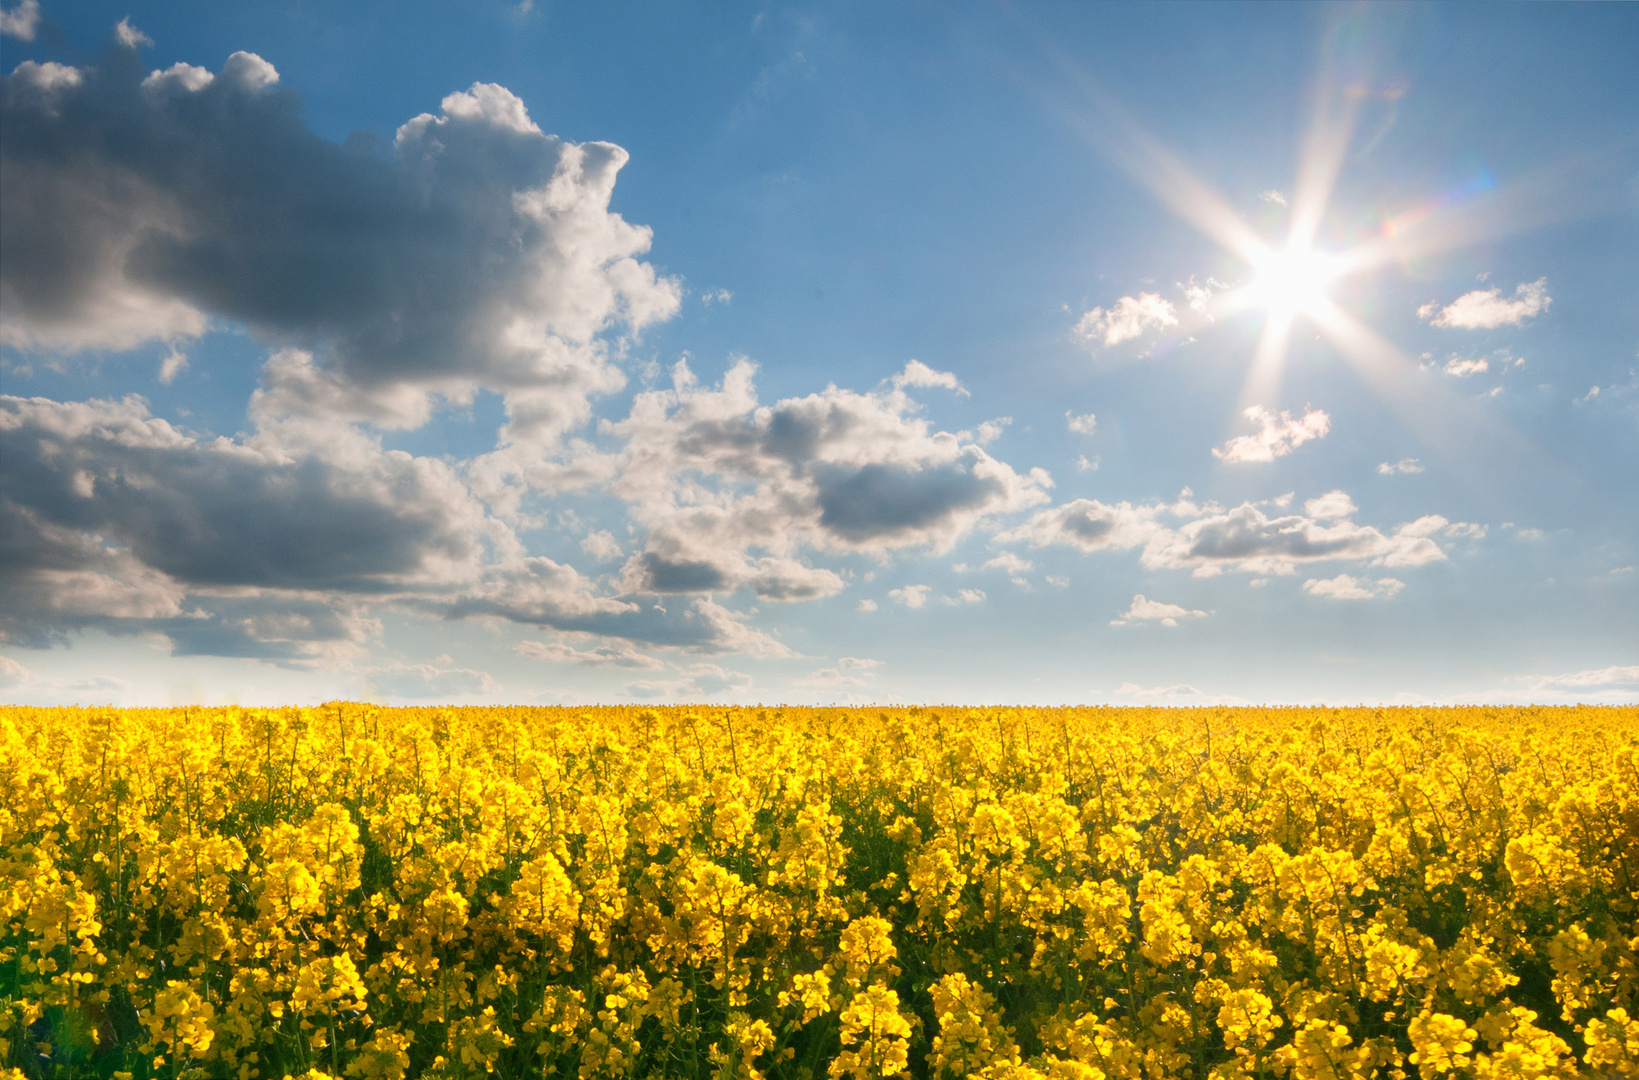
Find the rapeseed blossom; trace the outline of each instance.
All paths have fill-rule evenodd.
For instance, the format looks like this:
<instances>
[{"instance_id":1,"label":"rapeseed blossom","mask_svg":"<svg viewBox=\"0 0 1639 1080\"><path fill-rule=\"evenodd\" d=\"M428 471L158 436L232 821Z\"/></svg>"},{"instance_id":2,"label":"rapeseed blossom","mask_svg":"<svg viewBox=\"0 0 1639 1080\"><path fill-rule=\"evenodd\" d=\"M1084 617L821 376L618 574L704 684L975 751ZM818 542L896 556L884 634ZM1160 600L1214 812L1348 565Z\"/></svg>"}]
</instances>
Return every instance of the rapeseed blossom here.
<instances>
[{"instance_id":1,"label":"rapeseed blossom","mask_svg":"<svg viewBox=\"0 0 1639 1080\"><path fill-rule=\"evenodd\" d=\"M1297 709L391 709L337 702L313 709L0 709L0 1076L352 1080L464 1077L1082 1080L1335 1080L1639 1077L1639 710L1631 708Z\"/></svg>"}]
</instances>

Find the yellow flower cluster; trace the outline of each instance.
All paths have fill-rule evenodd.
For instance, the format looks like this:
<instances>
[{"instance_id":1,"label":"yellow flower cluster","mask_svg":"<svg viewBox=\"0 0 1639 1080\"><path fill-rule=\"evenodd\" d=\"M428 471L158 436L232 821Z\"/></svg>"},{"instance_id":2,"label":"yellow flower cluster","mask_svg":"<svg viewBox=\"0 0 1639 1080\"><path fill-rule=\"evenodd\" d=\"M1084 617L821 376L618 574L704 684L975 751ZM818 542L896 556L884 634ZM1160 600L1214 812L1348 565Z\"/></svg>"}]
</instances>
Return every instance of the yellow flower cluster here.
<instances>
[{"instance_id":1,"label":"yellow flower cluster","mask_svg":"<svg viewBox=\"0 0 1639 1080\"><path fill-rule=\"evenodd\" d=\"M0 709L0 1074L7 1077L298 1078L514 1077L1077 1080L1639 1077L1639 708L1293 709L392 709L338 702L313 709Z\"/></svg>"}]
</instances>

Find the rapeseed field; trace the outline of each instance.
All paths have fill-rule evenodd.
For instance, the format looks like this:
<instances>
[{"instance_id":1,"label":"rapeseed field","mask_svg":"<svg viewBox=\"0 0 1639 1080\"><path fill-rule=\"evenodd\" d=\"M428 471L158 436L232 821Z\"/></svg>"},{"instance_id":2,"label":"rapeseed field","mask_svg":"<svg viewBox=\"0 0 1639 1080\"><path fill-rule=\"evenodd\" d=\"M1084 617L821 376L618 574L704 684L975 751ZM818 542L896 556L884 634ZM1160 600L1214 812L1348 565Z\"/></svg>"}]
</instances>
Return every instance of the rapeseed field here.
<instances>
[{"instance_id":1,"label":"rapeseed field","mask_svg":"<svg viewBox=\"0 0 1639 1080\"><path fill-rule=\"evenodd\" d=\"M0 1039L10 1077L632 1077L763 1078L983 1077L987 1080L1639 1077L1639 708L1207 709L388 708L337 702L313 709L0 709Z\"/></svg>"}]
</instances>

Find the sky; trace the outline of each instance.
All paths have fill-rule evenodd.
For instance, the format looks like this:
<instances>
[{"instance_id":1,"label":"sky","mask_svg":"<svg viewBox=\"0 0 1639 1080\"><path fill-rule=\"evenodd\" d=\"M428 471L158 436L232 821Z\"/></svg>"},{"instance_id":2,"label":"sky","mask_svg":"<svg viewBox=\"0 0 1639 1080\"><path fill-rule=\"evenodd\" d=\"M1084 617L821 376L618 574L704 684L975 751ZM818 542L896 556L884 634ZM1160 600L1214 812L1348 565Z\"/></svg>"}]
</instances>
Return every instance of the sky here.
<instances>
[{"instance_id":1,"label":"sky","mask_svg":"<svg viewBox=\"0 0 1639 1080\"><path fill-rule=\"evenodd\" d=\"M1631 5L896 4L198 3L3 0L0 20L0 699L37 704L624 702L1290 704L1639 702L1639 106L1639 9Z\"/></svg>"}]
</instances>

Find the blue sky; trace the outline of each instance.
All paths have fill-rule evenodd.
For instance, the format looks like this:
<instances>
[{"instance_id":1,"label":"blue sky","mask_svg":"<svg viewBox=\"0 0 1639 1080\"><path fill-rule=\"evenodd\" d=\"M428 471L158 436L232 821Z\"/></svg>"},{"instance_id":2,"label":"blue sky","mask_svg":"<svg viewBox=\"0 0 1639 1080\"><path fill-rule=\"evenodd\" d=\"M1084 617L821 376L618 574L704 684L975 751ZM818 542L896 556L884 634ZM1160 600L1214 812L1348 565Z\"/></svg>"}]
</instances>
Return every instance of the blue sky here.
<instances>
[{"instance_id":1,"label":"blue sky","mask_svg":"<svg viewBox=\"0 0 1639 1080\"><path fill-rule=\"evenodd\" d=\"M26 702L512 701L1307 702L1632 701L1639 697L1639 71L1639 14L1630 6L1009 5L107 4L6 1L0 8L0 226L0 695Z\"/></svg>"}]
</instances>

